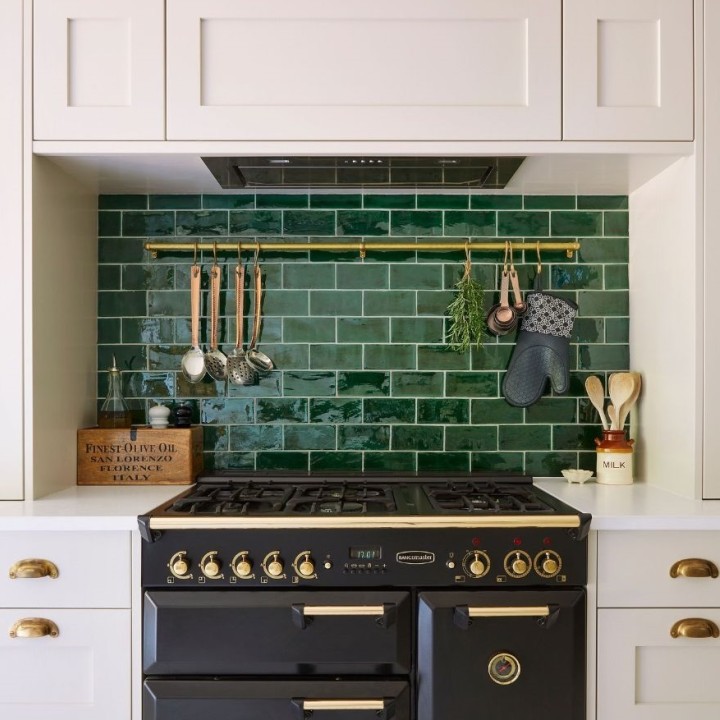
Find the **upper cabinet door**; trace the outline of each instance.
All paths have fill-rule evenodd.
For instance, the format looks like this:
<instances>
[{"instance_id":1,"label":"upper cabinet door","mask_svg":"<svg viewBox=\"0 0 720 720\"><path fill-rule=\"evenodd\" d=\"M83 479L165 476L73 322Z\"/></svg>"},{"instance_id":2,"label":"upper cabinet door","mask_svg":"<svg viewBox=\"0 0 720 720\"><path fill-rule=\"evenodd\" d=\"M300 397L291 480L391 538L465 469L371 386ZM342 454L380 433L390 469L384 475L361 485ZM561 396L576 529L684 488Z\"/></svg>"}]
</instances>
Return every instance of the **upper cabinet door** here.
<instances>
[{"instance_id":1,"label":"upper cabinet door","mask_svg":"<svg viewBox=\"0 0 720 720\"><path fill-rule=\"evenodd\" d=\"M34 138L40 140L93 140L164 139L164 0L34 0Z\"/></svg>"},{"instance_id":2,"label":"upper cabinet door","mask_svg":"<svg viewBox=\"0 0 720 720\"><path fill-rule=\"evenodd\" d=\"M564 0L563 80L564 100L563 138L569 140L649 140L688 141L693 139L693 0Z\"/></svg>"},{"instance_id":3,"label":"upper cabinet door","mask_svg":"<svg viewBox=\"0 0 720 720\"><path fill-rule=\"evenodd\" d=\"M257 140L462 140L560 139L561 0L384 0L263 0L174 0L167 5L167 123L168 139Z\"/></svg>"}]
</instances>

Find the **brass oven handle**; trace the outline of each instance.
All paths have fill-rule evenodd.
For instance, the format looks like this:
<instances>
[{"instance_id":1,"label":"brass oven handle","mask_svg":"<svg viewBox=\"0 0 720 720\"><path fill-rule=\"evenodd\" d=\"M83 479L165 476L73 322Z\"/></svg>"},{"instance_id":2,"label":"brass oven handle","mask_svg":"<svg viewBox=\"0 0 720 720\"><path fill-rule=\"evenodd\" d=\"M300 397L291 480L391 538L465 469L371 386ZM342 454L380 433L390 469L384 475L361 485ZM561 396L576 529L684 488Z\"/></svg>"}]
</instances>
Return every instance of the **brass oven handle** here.
<instances>
[{"instance_id":1,"label":"brass oven handle","mask_svg":"<svg viewBox=\"0 0 720 720\"><path fill-rule=\"evenodd\" d=\"M549 617L551 613L549 606L537 606L515 607L510 606L506 607L468 607L468 613L470 618L479 617Z\"/></svg>"},{"instance_id":2,"label":"brass oven handle","mask_svg":"<svg viewBox=\"0 0 720 720\"><path fill-rule=\"evenodd\" d=\"M716 564L709 560L697 558L688 558L677 561L673 564L670 570L670 575L672 578L683 577L705 577L718 578L718 568Z\"/></svg>"},{"instance_id":3,"label":"brass oven handle","mask_svg":"<svg viewBox=\"0 0 720 720\"><path fill-rule=\"evenodd\" d=\"M383 616L387 610L381 605L336 606L317 606L305 605L302 612L306 616Z\"/></svg>"},{"instance_id":4,"label":"brass oven handle","mask_svg":"<svg viewBox=\"0 0 720 720\"><path fill-rule=\"evenodd\" d=\"M687 618L678 621L673 625L670 631L671 637L676 638L680 637L691 638L718 638L720 635L720 630L717 624L710 620L702 618Z\"/></svg>"},{"instance_id":5,"label":"brass oven handle","mask_svg":"<svg viewBox=\"0 0 720 720\"><path fill-rule=\"evenodd\" d=\"M53 621L43 618L23 618L14 623L9 632L10 638L36 638L49 636L55 638L59 636L59 631L58 627Z\"/></svg>"},{"instance_id":6,"label":"brass oven handle","mask_svg":"<svg viewBox=\"0 0 720 720\"><path fill-rule=\"evenodd\" d=\"M329 699L325 700L302 700L302 709L305 711L342 710L357 711L368 710L381 711L385 709L385 702L381 699Z\"/></svg>"},{"instance_id":7,"label":"brass oven handle","mask_svg":"<svg viewBox=\"0 0 720 720\"><path fill-rule=\"evenodd\" d=\"M57 566L50 561L43 559L30 558L21 560L13 564L9 571L9 575L10 579L19 579L49 577L55 580L59 574Z\"/></svg>"}]
</instances>

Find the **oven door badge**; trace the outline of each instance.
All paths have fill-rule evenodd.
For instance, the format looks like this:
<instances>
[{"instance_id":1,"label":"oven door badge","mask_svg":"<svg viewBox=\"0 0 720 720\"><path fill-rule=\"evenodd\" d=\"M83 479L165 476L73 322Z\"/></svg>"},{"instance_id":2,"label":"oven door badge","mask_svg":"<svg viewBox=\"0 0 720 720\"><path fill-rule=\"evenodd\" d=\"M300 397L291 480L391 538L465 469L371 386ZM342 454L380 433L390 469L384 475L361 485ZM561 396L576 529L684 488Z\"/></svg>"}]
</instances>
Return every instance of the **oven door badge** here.
<instances>
[{"instance_id":1,"label":"oven door badge","mask_svg":"<svg viewBox=\"0 0 720 720\"><path fill-rule=\"evenodd\" d=\"M435 562L435 554L429 551L411 550L398 552L396 555L396 561L401 564L418 565L430 564Z\"/></svg>"}]
</instances>

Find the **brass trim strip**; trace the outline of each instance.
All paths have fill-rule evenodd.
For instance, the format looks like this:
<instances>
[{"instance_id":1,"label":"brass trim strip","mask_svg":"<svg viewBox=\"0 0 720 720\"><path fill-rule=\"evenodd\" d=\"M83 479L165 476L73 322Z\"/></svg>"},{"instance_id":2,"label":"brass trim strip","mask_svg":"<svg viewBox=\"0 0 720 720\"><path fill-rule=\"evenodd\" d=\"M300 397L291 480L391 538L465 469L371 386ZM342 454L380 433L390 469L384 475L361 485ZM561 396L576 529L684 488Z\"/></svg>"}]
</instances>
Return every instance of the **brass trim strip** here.
<instances>
[{"instance_id":1,"label":"brass trim strip","mask_svg":"<svg viewBox=\"0 0 720 720\"><path fill-rule=\"evenodd\" d=\"M181 529L279 529L310 528L321 529L354 528L519 528L580 528L580 517L576 515L520 516L511 515L490 517L486 516L451 517L443 516L381 516L357 518L349 517L314 517L310 516L296 517L279 516L267 517L229 517L225 518L209 517L151 517L149 523L150 529L158 530Z\"/></svg>"},{"instance_id":2,"label":"brass trim strip","mask_svg":"<svg viewBox=\"0 0 720 720\"><path fill-rule=\"evenodd\" d=\"M313 606L307 605L303 607L303 614L306 616L383 616L385 611L382 605L370 606Z\"/></svg>"},{"instance_id":3,"label":"brass trim strip","mask_svg":"<svg viewBox=\"0 0 720 720\"><path fill-rule=\"evenodd\" d=\"M537 606L517 607L510 606L506 607L468 607L469 617L548 617L550 614L550 608L546 606Z\"/></svg>"},{"instance_id":4,"label":"brass trim strip","mask_svg":"<svg viewBox=\"0 0 720 720\"><path fill-rule=\"evenodd\" d=\"M385 707L385 702L381 699L329 699L327 700L304 700L302 703L302 709L306 711L327 710L369 710L382 711Z\"/></svg>"}]
</instances>

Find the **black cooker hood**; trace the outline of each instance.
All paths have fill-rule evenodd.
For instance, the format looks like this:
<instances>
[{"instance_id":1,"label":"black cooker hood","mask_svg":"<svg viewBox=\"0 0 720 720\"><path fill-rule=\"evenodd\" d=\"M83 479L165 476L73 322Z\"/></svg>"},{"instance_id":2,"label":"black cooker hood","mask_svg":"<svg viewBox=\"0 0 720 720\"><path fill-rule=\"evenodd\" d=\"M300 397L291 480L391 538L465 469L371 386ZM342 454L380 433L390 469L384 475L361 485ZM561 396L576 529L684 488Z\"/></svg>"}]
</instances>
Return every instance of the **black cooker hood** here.
<instances>
[{"instance_id":1,"label":"black cooker hood","mask_svg":"<svg viewBox=\"0 0 720 720\"><path fill-rule=\"evenodd\" d=\"M505 187L523 161L525 157L480 157L458 156L407 157L389 156L344 156L322 157L294 156L275 156L271 157L202 157L203 161L223 189L300 188L312 187L317 188L465 188L500 189Z\"/></svg>"}]
</instances>

